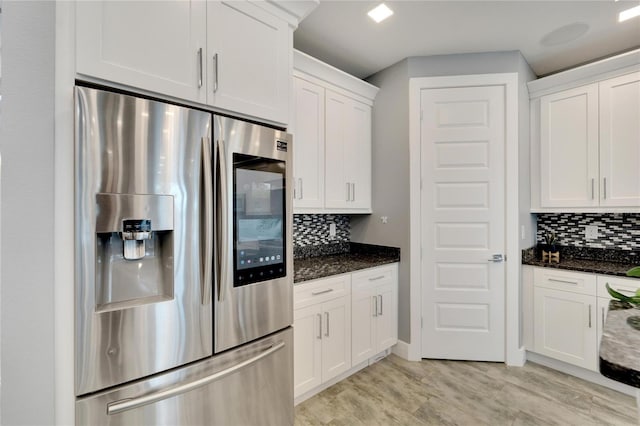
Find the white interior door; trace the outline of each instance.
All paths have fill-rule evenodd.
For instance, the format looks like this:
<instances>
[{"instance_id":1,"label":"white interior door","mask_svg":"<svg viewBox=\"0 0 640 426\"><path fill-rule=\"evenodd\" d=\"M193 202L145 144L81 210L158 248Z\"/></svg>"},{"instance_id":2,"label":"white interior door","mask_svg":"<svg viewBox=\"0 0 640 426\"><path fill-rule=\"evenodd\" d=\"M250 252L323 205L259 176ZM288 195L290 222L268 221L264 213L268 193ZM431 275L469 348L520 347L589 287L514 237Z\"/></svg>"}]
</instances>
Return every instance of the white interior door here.
<instances>
[{"instance_id":1,"label":"white interior door","mask_svg":"<svg viewBox=\"0 0 640 426\"><path fill-rule=\"evenodd\" d=\"M498 361L505 361L505 264L500 261L491 261L494 255L502 256L505 251L505 166L504 162L505 140L505 86L480 86L427 89L421 90L421 163L422 183L421 198L422 260L421 265L423 325L422 336L422 358Z\"/></svg>"}]
</instances>

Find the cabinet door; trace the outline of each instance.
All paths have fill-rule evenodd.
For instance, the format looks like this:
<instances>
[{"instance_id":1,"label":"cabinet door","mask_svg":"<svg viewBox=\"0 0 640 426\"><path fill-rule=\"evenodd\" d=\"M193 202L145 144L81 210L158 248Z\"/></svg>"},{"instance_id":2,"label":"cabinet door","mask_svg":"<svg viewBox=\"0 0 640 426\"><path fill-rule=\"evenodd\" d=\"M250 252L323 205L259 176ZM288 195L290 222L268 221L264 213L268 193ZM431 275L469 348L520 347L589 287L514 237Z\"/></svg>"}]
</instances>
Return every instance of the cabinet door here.
<instances>
[{"instance_id":1,"label":"cabinet door","mask_svg":"<svg viewBox=\"0 0 640 426\"><path fill-rule=\"evenodd\" d=\"M349 110L349 120L347 144L345 146L345 171L346 179L351 185L351 201L348 206L350 208L370 210L371 208L371 107L356 101L352 101Z\"/></svg>"},{"instance_id":2,"label":"cabinet door","mask_svg":"<svg viewBox=\"0 0 640 426\"><path fill-rule=\"evenodd\" d=\"M288 24L260 7L247 1L231 1L227 2L215 0L207 2L207 50L208 78L207 103L229 111L250 115L284 124L288 122L290 87L292 75L292 31Z\"/></svg>"},{"instance_id":3,"label":"cabinet door","mask_svg":"<svg viewBox=\"0 0 640 426\"><path fill-rule=\"evenodd\" d=\"M348 370L351 366L351 322L350 299L346 297L341 297L324 303L322 319L323 320L322 333L322 382L326 381Z\"/></svg>"},{"instance_id":4,"label":"cabinet door","mask_svg":"<svg viewBox=\"0 0 640 426\"><path fill-rule=\"evenodd\" d=\"M325 206L330 209L341 209L346 212L353 211L371 212L371 107L355 100L326 89L325 162Z\"/></svg>"},{"instance_id":5,"label":"cabinet door","mask_svg":"<svg viewBox=\"0 0 640 426\"><path fill-rule=\"evenodd\" d=\"M294 335L294 397L299 396L321 384L322 380L322 332L320 328L322 325L322 311L320 305L313 305L308 307L295 310L293 327Z\"/></svg>"},{"instance_id":6,"label":"cabinet door","mask_svg":"<svg viewBox=\"0 0 640 426\"><path fill-rule=\"evenodd\" d=\"M376 354L377 344L375 337L374 324L377 314L377 295L370 288L356 289L357 282L354 282L354 289L352 295L352 366L365 361Z\"/></svg>"},{"instance_id":7,"label":"cabinet door","mask_svg":"<svg viewBox=\"0 0 640 426\"><path fill-rule=\"evenodd\" d=\"M541 207L580 207L599 206L598 160L598 84L592 84L581 87L541 97Z\"/></svg>"},{"instance_id":8,"label":"cabinet door","mask_svg":"<svg viewBox=\"0 0 640 426\"><path fill-rule=\"evenodd\" d=\"M325 122L325 206L328 208L344 208L348 206L350 198L351 190L346 178L345 167L345 146L350 142L348 139L348 127L350 103L350 99L332 91L326 89Z\"/></svg>"},{"instance_id":9,"label":"cabinet door","mask_svg":"<svg viewBox=\"0 0 640 426\"><path fill-rule=\"evenodd\" d=\"M396 283L377 286L376 293L378 300L378 311L375 319L376 337L376 353L380 352L392 346L397 343L397 305L395 291Z\"/></svg>"},{"instance_id":10,"label":"cabinet door","mask_svg":"<svg viewBox=\"0 0 640 426\"><path fill-rule=\"evenodd\" d=\"M206 34L206 21L205 4L200 1L106 1L76 1L76 69L77 73L184 99L204 102L206 98L204 83L204 70Z\"/></svg>"},{"instance_id":11,"label":"cabinet door","mask_svg":"<svg viewBox=\"0 0 640 426\"><path fill-rule=\"evenodd\" d=\"M581 367L596 371L598 371L596 321L596 297L592 296L544 288L537 286L534 290L534 344L535 352Z\"/></svg>"},{"instance_id":12,"label":"cabinet door","mask_svg":"<svg viewBox=\"0 0 640 426\"><path fill-rule=\"evenodd\" d=\"M601 188L600 205L605 206L615 206L636 207L640 205L640 71L600 82L599 89L600 123L600 180Z\"/></svg>"},{"instance_id":13,"label":"cabinet door","mask_svg":"<svg viewBox=\"0 0 640 426\"><path fill-rule=\"evenodd\" d=\"M294 78L294 108L295 114L293 123L294 141L293 149L294 161L294 185L295 191L294 208L316 208L320 209L324 207L324 181L325 115L325 89L300 78Z\"/></svg>"}]
</instances>

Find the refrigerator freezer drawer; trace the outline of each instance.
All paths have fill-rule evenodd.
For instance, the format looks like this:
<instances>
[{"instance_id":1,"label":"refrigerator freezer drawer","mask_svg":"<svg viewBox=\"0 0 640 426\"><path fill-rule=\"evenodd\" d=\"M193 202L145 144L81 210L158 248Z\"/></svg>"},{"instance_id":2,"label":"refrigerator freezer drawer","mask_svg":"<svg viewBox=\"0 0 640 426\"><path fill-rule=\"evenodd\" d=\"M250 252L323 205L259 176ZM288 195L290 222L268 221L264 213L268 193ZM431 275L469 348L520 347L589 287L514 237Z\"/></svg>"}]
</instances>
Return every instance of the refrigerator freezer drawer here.
<instances>
[{"instance_id":1,"label":"refrigerator freezer drawer","mask_svg":"<svg viewBox=\"0 0 640 426\"><path fill-rule=\"evenodd\" d=\"M113 425L293 425L293 378L292 329L288 329L239 348L167 373L162 374L105 392L76 400L76 424Z\"/></svg>"}]
</instances>

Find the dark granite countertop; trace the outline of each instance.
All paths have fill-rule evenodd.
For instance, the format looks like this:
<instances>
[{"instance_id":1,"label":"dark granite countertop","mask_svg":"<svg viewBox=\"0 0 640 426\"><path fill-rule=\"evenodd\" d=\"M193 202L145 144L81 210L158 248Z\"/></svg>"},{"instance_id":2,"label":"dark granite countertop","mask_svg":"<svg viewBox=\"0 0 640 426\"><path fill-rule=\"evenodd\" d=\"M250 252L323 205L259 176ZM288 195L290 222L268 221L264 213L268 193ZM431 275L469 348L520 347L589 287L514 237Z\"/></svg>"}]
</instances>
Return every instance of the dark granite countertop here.
<instances>
[{"instance_id":1,"label":"dark granite countertop","mask_svg":"<svg viewBox=\"0 0 640 426\"><path fill-rule=\"evenodd\" d=\"M334 254L300 258L294 259L294 284L311 280L378 266L398 262L400 261L400 249L392 247L355 243L349 243L349 252Z\"/></svg>"},{"instance_id":2,"label":"dark granite countertop","mask_svg":"<svg viewBox=\"0 0 640 426\"><path fill-rule=\"evenodd\" d=\"M627 303L614 300L610 302L609 309L605 323L599 351L601 375L640 389L640 330L631 327L628 322L629 317L640 317L640 310Z\"/></svg>"},{"instance_id":3,"label":"dark granite countertop","mask_svg":"<svg viewBox=\"0 0 640 426\"><path fill-rule=\"evenodd\" d=\"M609 249L582 248L580 247L559 247L560 251L560 263L554 263L542 262L541 257L541 248L537 246L522 251L522 264L535 266L569 270L583 272L620 276L626 276L626 271L636 266L640 265L640 257L637 252Z\"/></svg>"}]
</instances>

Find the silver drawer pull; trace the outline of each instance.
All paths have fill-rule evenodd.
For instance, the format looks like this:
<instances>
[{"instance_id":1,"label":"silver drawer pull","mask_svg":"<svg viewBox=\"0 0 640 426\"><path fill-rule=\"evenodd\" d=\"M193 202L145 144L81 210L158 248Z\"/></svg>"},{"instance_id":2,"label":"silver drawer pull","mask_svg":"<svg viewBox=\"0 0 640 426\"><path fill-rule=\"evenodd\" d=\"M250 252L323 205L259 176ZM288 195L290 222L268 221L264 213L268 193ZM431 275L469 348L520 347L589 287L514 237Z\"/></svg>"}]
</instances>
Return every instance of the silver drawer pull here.
<instances>
[{"instance_id":1,"label":"silver drawer pull","mask_svg":"<svg viewBox=\"0 0 640 426\"><path fill-rule=\"evenodd\" d=\"M369 278L369 281L374 281L379 280L385 278L385 275L380 275L382 276L372 277L374 278Z\"/></svg>"},{"instance_id":2,"label":"silver drawer pull","mask_svg":"<svg viewBox=\"0 0 640 426\"><path fill-rule=\"evenodd\" d=\"M310 293L314 296L315 296L328 293L333 291L333 289L332 288L317 292L314 292Z\"/></svg>"},{"instance_id":3,"label":"silver drawer pull","mask_svg":"<svg viewBox=\"0 0 640 426\"><path fill-rule=\"evenodd\" d=\"M566 280L552 278L548 278L549 281L563 283L575 285L579 284L577 283L579 282Z\"/></svg>"}]
</instances>

